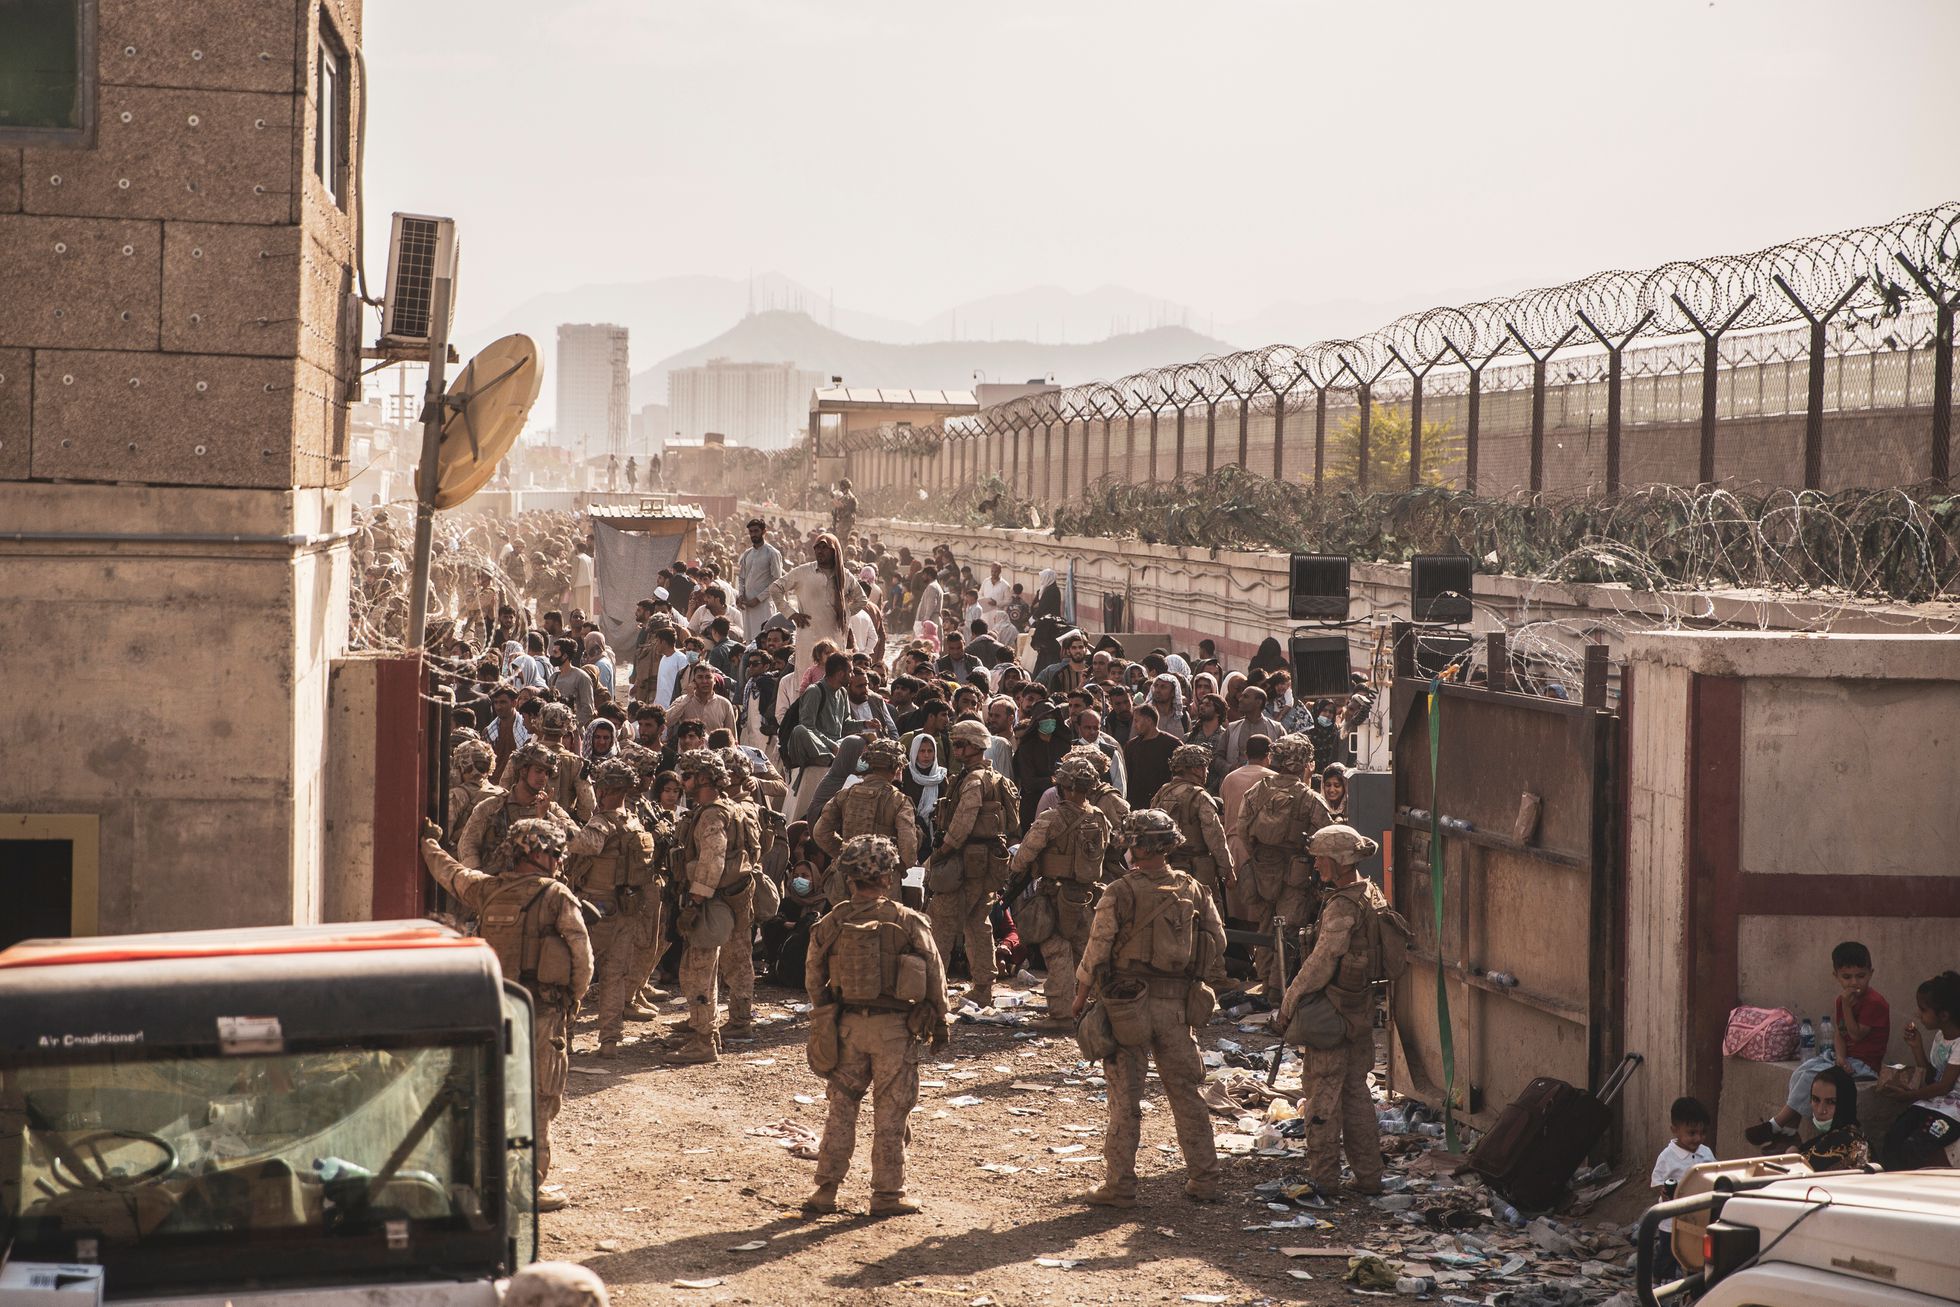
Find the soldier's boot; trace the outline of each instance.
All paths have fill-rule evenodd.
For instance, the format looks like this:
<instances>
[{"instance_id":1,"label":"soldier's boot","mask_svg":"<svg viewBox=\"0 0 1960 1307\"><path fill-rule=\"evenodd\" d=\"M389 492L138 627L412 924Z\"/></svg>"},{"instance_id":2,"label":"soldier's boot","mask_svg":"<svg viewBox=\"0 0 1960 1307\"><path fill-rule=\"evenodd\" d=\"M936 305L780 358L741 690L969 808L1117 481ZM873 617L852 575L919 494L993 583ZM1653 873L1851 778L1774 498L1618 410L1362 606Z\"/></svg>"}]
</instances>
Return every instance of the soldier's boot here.
<instances>
[{"instance_id":1,"label":"soldier's boot","mask_svg":"<svg viewBox=\"0 0 1960 1307\"><path fill-rule=\"evenodd\" d=\"M603 1059L616 1059L619 1054L619 1039L602 1039L597 1047L596 1056Z\"/></svg>"},{"instance_id":2,"label":"soldier's boot","mask_svg":"<svg viewBox=\"0 0 1960 1307\"><path fill-rule=\"evenodd\" d=\"M1183 1191L1186 1198L1196 1202L1207 1203L1215 1203L1221 1201L1223 1196L1222 1189L1215 1181L1206 1181L1190 1180L1185 1185Z\"/></svg>"},{"instance_id":3,"label":"soldier's boot","mask_svg":"<svg viewBox=\"0 0 1960 1307\"><path fill-rule=\"evenodd\" d=\"M920 1203L901 1194L893 1195L875 1194L872 1199L869 1208L869 1214L874 1217L900 1216L920 1213L923 1209Z\"/></svg>"},{"instance_id":4,"label":"soldier's boot","mask_svg":"<svg viewBox=\"0 0 1960 1307\"><path fill-rule=\"evenodd\" d=\"M1356 1177L1349 1180L1347 1186L1349 1190L1357 1194L1367 1196L1380 1196L1385 1192L1384 1185L1379 1178L1369 1179Z\"/></svg>"},{"instance_id":5,"label":"soldier's boot","mask_svg":"<svg viewBox=\"0 0 1960 1307\"><path fill-rule=\"evenodd\" d=\"M1045 1013L1033 1020L1030 1024L1032 1029L1051 1031L1071 1030L1075 1028L1075 1021L1064 1013Z\"/></svg>"},{"instance_id":6,"label":"soldier's boot","mask_svg":"<svg viewBox=\"0 0 1960 1307\"><path fill-rule=\"evenodd\" d=\"M730 1006L727 1019L720 1028L720 1035L727 1038L751 1038L754 1032L753 1014L751 1008Z\"/></svg>"},{"instance_id":7,"label":"soldier's boot","mask_svg":"<svg viewBox=\"0 0 1960 1307\"><path fill-rule=\"evenodd\" d=\"M838 1182L819 1182L809 1195L804 1198L800 1206L803 1212L814 1214L823 1214L834 1213L837 1209Z\"/></svg>"},{"instance_id":8,"label":"soldier's boot","mask_svg":"<svg viewBox=\"0 0 1960 1307\"><path fill-rule=\"evenodd\" d=\"M535 1207L538 1212L548 1212L562 1210L568 1205L568 1201L564 1194L558 1191L548 1192L541 1191L537 1194Z\"/></svg>"},{"instance_id":9,"label":"soldier's boot","mask_svg":"<svg viewBox=\"0 0 1960 1307\"><path fill-rule=\"evenodd\" d=\"M636 999L628 1004L623 1012L627 1020L646 1021L657 1019L660 1014L655 1008L640 1000Z\"/></svg>"},{"instance_id":10,"label":"soldier's boot","mask_svg":"<svg viewBox=\"0 0 1960 1307\"><path fill-rule=\"evenodd\" d=\"M686 1041L666 1055L665 1062L676 1065L711 1064L719 1062L719 1051L715 1042L705 1038L697 1038Z\"/></svg>"},{"instance_id":11,"label":"soldier's boot","mask_svg":"<svg viewBox=\"0 0 1960 1307\"><path fill-rule=\"evenodd\" d=\"M1088 1205L1121 1209L1135 1209L1138 1205L1138 1200L1133 1189L1114 1186L1107 1181L1081 1196L1081 1201Z\"/></svg>"}]
</instances>

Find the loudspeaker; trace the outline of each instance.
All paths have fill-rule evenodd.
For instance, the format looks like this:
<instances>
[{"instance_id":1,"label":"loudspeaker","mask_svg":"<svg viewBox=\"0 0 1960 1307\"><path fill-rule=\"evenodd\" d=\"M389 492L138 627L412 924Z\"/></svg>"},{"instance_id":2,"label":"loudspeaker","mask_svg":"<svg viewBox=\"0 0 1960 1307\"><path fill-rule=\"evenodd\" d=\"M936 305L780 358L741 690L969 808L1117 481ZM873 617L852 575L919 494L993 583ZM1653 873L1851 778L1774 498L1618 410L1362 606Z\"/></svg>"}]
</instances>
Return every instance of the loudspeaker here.
<instances>
[{"instance_id":1,"label":"loudspeaker","mask_svg":"<svg viewBox=\"0 0 1960 1307\"><path fill-rule=\"evenodd\" d=\"M1348 823L1365 836L1385 843L1384 837L1394 824L1394 796L1393 773L1387 772L1355 771L1348 777L1349 793L1347 807ZM1361 873L1381 884L1383 877L1383 858L1380 851L1360 864Z\"/></svg>"},{"instance_id":2,"label":"loudspeaker","mask_svg":"<svg viewBox=\"0 0 1960 1307\"><path fill-rule=\"evenodd\" d=\"M1293 693L1297 700L1309 700L1319 697L1340 697L1343 701L1350 691L1350 647L1346 636L1294 637L1289 640L1289 654L1293 675Z\"/></svg>"},{"instance_id":3,"label":"loudspeaker","mask_svg":"<svg viewBox=\"0 0 1960 1307\"><path fill-rule=\"evenodd\" d=\"M1468 622L1472 616L1471 594L1473 562L1467 555L1416 555L1411 562L1411 597L1412 619L1417 622L1454 624Z\"/></svg>"},{"instance_id":4,"label":"loudspeaker","mask_svg":"<svg viewBox=\"0 0 1960 1307\"><path fill-rule=\"evenodd\" d=\"M1306 619L1340 621L1347 617L1349 609L1349 559L1345 556L1297 554L1291 556L1289 587L1289 614L1294 621Z\"/></svg>"}]
</instances>

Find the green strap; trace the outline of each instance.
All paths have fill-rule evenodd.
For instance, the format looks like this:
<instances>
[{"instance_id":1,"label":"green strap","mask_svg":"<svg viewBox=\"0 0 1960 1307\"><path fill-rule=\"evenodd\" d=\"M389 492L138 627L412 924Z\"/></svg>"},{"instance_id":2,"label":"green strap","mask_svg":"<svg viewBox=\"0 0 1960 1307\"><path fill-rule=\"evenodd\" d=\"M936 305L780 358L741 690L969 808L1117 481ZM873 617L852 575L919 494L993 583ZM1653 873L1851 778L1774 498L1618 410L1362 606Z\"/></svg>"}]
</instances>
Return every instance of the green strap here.
<instances>
[{"instance_id":1,"label":"green strap","mask_svg":"<svg viewBox=\"0 0 1960 1307\"><path fill-rule=\"evenodd\" d=\"M1444 1082L1443 1110L1446 1148L1453 1153L1460 1150L1453 1113L1455 1070L1452 1028L1443 960L1444 914L1444 863L1440 808L1439 746L1440 728L1440 676L1432 679L1428 693L1428 737L1431 768L1430 863L1436 946L1437 1009Z\"/></svg>"}]
</instances>

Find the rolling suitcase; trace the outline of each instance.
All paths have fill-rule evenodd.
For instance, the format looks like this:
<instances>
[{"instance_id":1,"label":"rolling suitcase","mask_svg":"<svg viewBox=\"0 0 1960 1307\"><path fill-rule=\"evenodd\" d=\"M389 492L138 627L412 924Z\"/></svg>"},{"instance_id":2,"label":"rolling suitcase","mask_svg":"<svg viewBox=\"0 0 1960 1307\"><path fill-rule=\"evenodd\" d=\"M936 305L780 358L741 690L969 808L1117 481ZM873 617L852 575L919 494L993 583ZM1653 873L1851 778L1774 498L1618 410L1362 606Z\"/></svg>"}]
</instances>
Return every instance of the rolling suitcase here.
<instances>
[{"instance_id":1,"label":"rolling suitcase","mask_svg":"<svg viewBox=\"0 0 1960 1307\"><path fill-rule=\"evenodd\" d=\"M1564 1196L1570 1178L1611 1125L1610 1103L1642 1060L1639 1054L1627 1054L1595 1095L1549 1076L1534 1079L1501 1114L1493 1127L1468 1154L1469 1165L1491 1188L1521 1210L1535 1212L1550 1210Z\"/></svg>"}]
</instances>

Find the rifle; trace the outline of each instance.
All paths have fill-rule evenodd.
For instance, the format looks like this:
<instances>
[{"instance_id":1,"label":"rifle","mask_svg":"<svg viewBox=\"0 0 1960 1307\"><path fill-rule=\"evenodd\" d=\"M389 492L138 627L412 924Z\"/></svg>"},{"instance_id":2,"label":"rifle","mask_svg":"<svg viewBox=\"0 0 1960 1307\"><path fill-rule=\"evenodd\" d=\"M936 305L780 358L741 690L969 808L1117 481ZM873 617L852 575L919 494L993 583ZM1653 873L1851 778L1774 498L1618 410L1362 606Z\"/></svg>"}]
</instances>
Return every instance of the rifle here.
<instances>
[{"instance_id":1,"label":"rifle","mask_svg":"<svg viewBox=\"0 0 1960 1307\"><path fill-rule=\"evenodd\" d=\"M1286 972L1284 941L1285 918L1276 916L1273 921L1273 945L1275 953L1275 969L1281 981L1281 1003L1283 1003L1284 986L1287 979ZM1269 1088L1275 1085L1279 1068L1285 1052L1285 1036L1282 1028L1266 1077L1266 1084ZM1276 1005L1275 1012L1280 1009Z\"/></svg>"}]
</instances>

